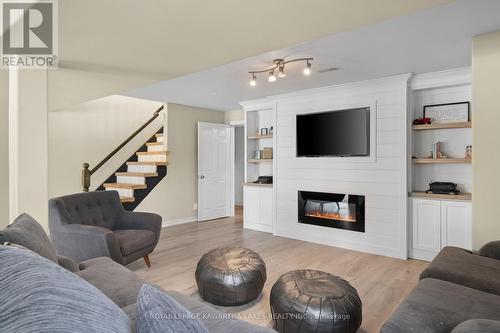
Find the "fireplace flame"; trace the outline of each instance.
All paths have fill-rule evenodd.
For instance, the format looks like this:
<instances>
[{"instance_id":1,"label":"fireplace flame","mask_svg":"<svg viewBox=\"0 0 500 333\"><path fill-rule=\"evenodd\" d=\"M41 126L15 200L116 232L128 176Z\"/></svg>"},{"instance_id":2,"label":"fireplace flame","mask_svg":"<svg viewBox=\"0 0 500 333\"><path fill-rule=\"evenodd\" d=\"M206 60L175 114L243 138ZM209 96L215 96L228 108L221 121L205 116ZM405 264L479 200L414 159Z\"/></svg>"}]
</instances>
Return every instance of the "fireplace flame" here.
<instances>
[{"instance_id":1,"label":"fireplace flame","mask_svg":"<svg viewBox=\"0 0 500 333\"><path fill-rule=\"evenodd\" d=\"M322 212L318 211L306 212L306 216L319 218L335 220L347 222L352 222L352 223L356 222L356 219L354 214L350 214L345 212L345 211L340 210L342 211L334 212Z\"/></svg>"}]
</instances>

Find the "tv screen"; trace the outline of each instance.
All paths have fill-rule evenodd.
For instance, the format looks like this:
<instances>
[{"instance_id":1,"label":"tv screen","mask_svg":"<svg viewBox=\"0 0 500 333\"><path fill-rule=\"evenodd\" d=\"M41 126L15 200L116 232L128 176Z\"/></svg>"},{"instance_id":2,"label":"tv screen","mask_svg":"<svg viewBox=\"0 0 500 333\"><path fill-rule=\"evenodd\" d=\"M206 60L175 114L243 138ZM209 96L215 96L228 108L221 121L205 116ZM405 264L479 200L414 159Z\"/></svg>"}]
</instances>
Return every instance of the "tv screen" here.
<instances>
[{"instance_id":1,"label":"tv screen","mask_svg":"<svg viewBox=\"0 0 500 333\"><path fill-rule=\"evenodd\" d=\"M370 108L358 108L351 109L310 114L297 115L297 128L296 133L297 155L299 157L340 156L370 156Z\"/></svg>"}]
</instances>

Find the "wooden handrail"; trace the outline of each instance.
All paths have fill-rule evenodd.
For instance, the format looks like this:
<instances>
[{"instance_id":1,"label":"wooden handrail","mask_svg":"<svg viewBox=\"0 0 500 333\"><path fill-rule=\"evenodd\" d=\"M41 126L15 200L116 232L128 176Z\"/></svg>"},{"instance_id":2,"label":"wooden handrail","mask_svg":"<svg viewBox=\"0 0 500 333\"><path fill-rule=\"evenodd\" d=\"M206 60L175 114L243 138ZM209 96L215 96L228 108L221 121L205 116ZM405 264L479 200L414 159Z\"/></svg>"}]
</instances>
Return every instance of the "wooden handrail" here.
<instances>
[{"instance_id":1,"label":"wooden handrail","mask_svg":"<svg viewBox=\"0 0 500 333\"><path fill-rule=\"evenodd\" d=\"M160 112L164 109L163 104L159 109L155 111L152 117L126 139L117 147L100 162L96 166L89 170L90 165L87 163L83 163L82 178L82 184L84 192L88 192L91 184L91 176L108 161L127 144L136 136L158 117Z\"/></svg>"}]
</instances>

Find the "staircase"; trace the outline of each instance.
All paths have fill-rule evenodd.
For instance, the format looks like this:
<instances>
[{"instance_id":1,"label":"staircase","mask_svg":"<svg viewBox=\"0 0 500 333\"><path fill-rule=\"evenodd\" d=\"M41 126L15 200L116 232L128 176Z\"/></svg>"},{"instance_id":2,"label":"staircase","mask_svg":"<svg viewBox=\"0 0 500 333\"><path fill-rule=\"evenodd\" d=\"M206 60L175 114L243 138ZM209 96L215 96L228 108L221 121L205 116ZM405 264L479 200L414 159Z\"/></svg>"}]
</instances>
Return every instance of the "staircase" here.
<instances>
[{"instance_id":1,"label":"staircase","mask_svg":"<svg viewBox=\"0 0 500 333\"><path fill-rule=\"evenodd\" d=\"M169 152L164 149L164 142L163 129L161 129L119 168L114 175L110 176L97 190L114 190L118 191L122 203L125 209L130 211L134 210L153 189L167 174L167 156Z\"/></svg>"}]
</instances>

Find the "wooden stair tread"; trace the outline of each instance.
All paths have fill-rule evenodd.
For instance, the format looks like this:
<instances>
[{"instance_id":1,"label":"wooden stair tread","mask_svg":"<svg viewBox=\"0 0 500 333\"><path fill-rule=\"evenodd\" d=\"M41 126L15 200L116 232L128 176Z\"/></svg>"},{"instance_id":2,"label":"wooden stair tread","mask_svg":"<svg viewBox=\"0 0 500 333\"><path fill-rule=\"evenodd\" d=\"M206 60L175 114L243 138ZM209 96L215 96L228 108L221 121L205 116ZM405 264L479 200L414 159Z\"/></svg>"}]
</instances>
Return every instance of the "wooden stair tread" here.
<instances>
[{"instance_id":1,"label":"wooden stair tread","mask_svg":"<svg viewBox=\"0 0 500 333\"><path fill-rule=\"evenodd\" d=\"M151 161L145 162L136 161L132 161L130 162L126 162L127 165L150 165L163 166L167 166L168 164L168 162L149 162Z\"/></svg>"},{"instance_id":2,"label":"wooden stair tread","mask_svg":"<svg viewBox=\"0 0 500 333\"><path fill-rule=\"evenodd\" d=\"M136 177L157 177L158 175L158 173L151 173L133 172L116 172L115 175L117 176Z\"/></svg>"},{"instance_id":3,"label":"wooden stair tread","mask_svg":"<svg viewBox=\"0 0 500 333\"><path fill-rule=\"evenodd\" d=\"M164 144L163 142L150 142L146 143L146 146L160 146Z\"/></svg>"},{"instance_id":4,"label":"wooden stair tread","mask_svg":"<svg viewBox=\"0 0 500 333\"><path fill-rule=\"evenodd\" d=\"M136 152L136 155L140 156L143 155L165 155L169 154L169 151L139 151L141 152Z\"/></svg>"},{"instance_id":5,"label":"wooden stair tread","mask_svg":"<svg viewBox=\"0 0 500 333\"><path fill-rule=\"evenodd\" d=\"M120 183L105 183L104 182L103 187L108 188L114 188L133 189L146 189L147 187L147 185L143 184L138 184Z\"/></svg>"},{"instance_id":6,"label":"wooden stair tread","mask_svg":"<svg viewBox=\"0 0 500 333\"><path fill-rule=\"evenodd\" d=\"M156 136L154 137L163 137L163 133L158 133L154 135Z\"/></svg>"},{"instance_id":7,"label":"wooden stair tread","mask_svg":"<svg viewBox=\"0 0 500 333\"><path fill-rule=\"evenodd\" d=\"M121 196L120 197L120 201L123 203L130 203L135 201L135 197Z\"/></svg>"}]
</instances>

